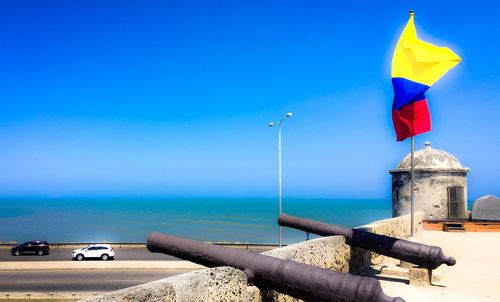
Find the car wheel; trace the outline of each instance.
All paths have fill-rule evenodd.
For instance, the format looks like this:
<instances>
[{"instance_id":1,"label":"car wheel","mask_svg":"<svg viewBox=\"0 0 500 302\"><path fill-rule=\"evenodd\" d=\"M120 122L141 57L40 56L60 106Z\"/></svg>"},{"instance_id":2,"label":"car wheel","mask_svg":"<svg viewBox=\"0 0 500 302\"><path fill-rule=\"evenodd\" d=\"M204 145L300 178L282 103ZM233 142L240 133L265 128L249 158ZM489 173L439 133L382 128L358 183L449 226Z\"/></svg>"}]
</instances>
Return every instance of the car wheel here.
<instances>
[{"instance_id":1,"label":"car wheel","mask_svg":"<svg viewBox=\"0 0 500 302\"><path fill-rule=\"evenodd\" d=\"M41 256L45 255L44 254L43 250L38 250L37 253L37 255Z\"/></svg>"},{"instance_id":2,"label":"car wheel","mask_svg":"<svg viewBox=\"0 0 500 302\"><path fill-rule=\"evenodd\" d=\"M110 257L106 254L103 254L101 257L101 258L103 261L107 261L109 258Z\"/></svg>"},{"instance_id":3,"label":"car wheel","mask_svg":"<svg viewBox=\"0 0 500 302\"><path fill-rule=\"evenodd\" d=\"M20 254L20 251L15 251L14 254L16 256L20 256L21 252Z\"/></svg>"},{"instance_id":4,"label":"car wheel","mask_svg":"<svg viewBox=\"0 0 500 302\"><path fill-rule=\"evenodd\" d=\"M76 260L81 261L85 258L84 257L82 254L78 254L76 257Z\"/></svg>"}]
</instances>

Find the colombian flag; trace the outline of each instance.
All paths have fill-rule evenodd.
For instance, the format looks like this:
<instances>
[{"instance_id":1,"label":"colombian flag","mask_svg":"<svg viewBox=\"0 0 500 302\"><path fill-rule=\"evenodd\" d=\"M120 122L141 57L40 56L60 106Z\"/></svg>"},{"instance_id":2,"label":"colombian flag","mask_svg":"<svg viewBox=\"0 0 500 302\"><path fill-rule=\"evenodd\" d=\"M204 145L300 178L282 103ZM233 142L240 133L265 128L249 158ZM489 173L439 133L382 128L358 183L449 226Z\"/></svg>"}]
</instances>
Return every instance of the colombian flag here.
<instances>
[{"instance_id":1,"label":"colombian flag","mask_svg":"<svg viewBox=\"0 0 500 302\"><path fill-rule=\"evenodd\" d=\"M397 141L401 141L407 138L430 131L431 127L430 115L426 99L424 93L440 78L449 70L459 63L461 59L452 51L446 47L439 47L423 41L417 38L414 22L414 13L410 11L410 18L400 37L395 49L392 62L392 81L394 92L394 97L392 109L392 115L393 123L396 133Z\"/></svg>"}]
</instances>

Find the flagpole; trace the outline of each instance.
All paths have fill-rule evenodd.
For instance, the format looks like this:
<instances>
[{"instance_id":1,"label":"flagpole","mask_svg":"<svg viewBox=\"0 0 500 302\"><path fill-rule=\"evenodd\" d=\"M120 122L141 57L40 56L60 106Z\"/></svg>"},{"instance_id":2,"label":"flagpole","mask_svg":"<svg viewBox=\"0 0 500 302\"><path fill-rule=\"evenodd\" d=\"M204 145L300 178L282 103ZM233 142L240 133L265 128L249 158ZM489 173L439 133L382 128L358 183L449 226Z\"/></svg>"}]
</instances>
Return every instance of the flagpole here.
<instances>
[{"instance_id":1,"label":"flagpole","mask_svg":"<svg viewBox=\"0 0 500 302\"><path fill-rule=\"evenodd\" d=\"M410 183L410 237L413 238L414 236L414 135L412 135L411 138L411 162ZM412 8L409 12L410 19L414 14L414 10Z\"/></svg>"},{"instance_id":2,"label":"flagpole","mask_svg":"<svg viewBox=\"0 0 500 302\"><path fill-rule=\"evenodd\" d=\"M410 210L410 237L414 237L414 136L411 136L411 189ZM413 9L409 11L409 13L410 17L415 14Z\"/></svg>"},{"instance_id":3,"label":"flagpole","mask_svg":"<svg viewBox=\"0 0 500 302\"><path fill-rule=\"evenodd\" d=\"M410 184L411 182L410 194L411 198L410 199L410 215L411 219L410 224L410 237L414 237L414 136L411 136L411 179Z\"/></svg>"}]
</instances>

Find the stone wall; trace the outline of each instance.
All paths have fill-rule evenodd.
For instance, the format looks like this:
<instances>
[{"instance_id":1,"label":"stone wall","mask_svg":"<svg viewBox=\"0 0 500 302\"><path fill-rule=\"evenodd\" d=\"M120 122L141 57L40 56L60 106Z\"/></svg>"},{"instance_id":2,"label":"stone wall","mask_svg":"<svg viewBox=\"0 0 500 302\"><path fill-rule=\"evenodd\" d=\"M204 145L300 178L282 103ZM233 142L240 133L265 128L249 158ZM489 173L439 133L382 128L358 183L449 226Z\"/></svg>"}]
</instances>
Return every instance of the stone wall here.
<instances>
[{"instance_id":1,"label":"stone wall","mask_svg":"<svg viewBox=\"0 0 500 302\"><path fill-rule=\"evenodd\" d=\"M222 302L245 301L253 301L247 291L247 277L242 271L229 267L216 267L218 268L207 269L174 276L145 284L120 290L104 295L83 300L83 301L104 302L126 302L130 301L167 302L200 302L217 301Z\"/></svg>"},{"instance_id":2,"label":"stone wall","mask_svg":"<svg viewBox=\"0 0 500 302\"><path fill-rule=\"evenodd\" d=\"M341 236L331 236L302 242L266 252L262 254L282 259L287 259L321 268L329 269L340 272L349 272L351 249L345 242L345 238ZM278 301L280 302L303 301L287 295L281 294L272 290L261 290L261 302L269 302Z\"/></svg>"},{"instance_id":3,"label":"stone wall","mask_svg":"<svg viewBox=\"0 0 500 302\"><path fill-rule=\"evenodd\" d=\"M406 239L411 236L410 229L411 219L410 214L388 219L376 221L369 224L358 227L358 228L372 233L379 234L402 239ZM351 264L350 271L353 273L358 272L362 267L367 265L370 263L377 264L383 262L383 256L360 248L352 248L351 257ZM423 221L425 218L425 212L414 213L414 233L415 235L419 233L423 230Z\"/></svg>"},{"instance_id":4,"label":"stone wall","mask_svg":"<svg viewBox=\"0 0 500 302\"><path fill-rule=\"evenodd\" d=\"M464 209L463 218L467 217L467 170L464 169L455 171L449 170L437 171L420 169L415 171L415 192L414 199L415 203L414 207L416 212L426 212L426 219L444 219L448 218L448 187L453 186L460 186L464 187ZM392 178L393 208L393 217L404 215L410 213L410 172L402 170L391 170Z\"/></svg>"},{"instance_id":5,"label":"stone wall","mask_svg":"<svg viewBox=\"0 0 500 302\"><path fill-rule=\"evenodd\" d=\"M242 271L228 267L217 267L188 273L117 291L101 296L83 300L88 302L121 301L142 301L154 302L158 301L187 302L223 302L227 301L242 302L269 302L273 301L288 302L301 300L266 289L261 290L254 286L249 285L246 276ZM341 236L330 236L302 242L263 253L263 254L283 259L288 259L322 268L329 269L336 271L356 273L360 268L380 259L379 255L362 249L352 248L345 244L345 239ZM371 232L405 238L409 235L409 215L379 221L360 227ZM418 232L423 228L421 224L424 213L417 213L415 217Z\"/></svg>"},{"instance_id":6,"label":"stone wall","mask_svg":"<svg viewBox=\"0 0 500 302\"><path fill-rule=\"evenodd\" d=\"M405 215L393 218L376 221L369 224L357 227L361 229L374 233L394 237L404 239L410 237L410 214ZM425 212L415 212L414 215L414 233L416 234L420 233L423 229L423 221L425 218Z\"/></svg>"}]
</instances>

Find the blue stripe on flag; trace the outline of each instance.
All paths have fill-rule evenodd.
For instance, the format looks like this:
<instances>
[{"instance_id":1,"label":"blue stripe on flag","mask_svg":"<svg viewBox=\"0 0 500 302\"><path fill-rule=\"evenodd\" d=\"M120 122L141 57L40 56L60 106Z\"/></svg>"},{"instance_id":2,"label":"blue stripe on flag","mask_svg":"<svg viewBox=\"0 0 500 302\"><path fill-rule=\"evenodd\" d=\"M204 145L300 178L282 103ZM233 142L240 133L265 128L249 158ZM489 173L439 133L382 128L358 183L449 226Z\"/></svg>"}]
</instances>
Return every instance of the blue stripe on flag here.
<instances>
[{"instance_id":1,"label":"blue stripe on flag","mask_svg":"<svg viewBox=\"0 0 500 302\"><path fill-rule=\"evenodd\" d=\"M424 93L431 87L426 85L422 84L403 78L392 78L392 82L394 90L394 98L392 110L397 110L406 105L420 100L425 99Z\"/></svg>"}]
</instances>

